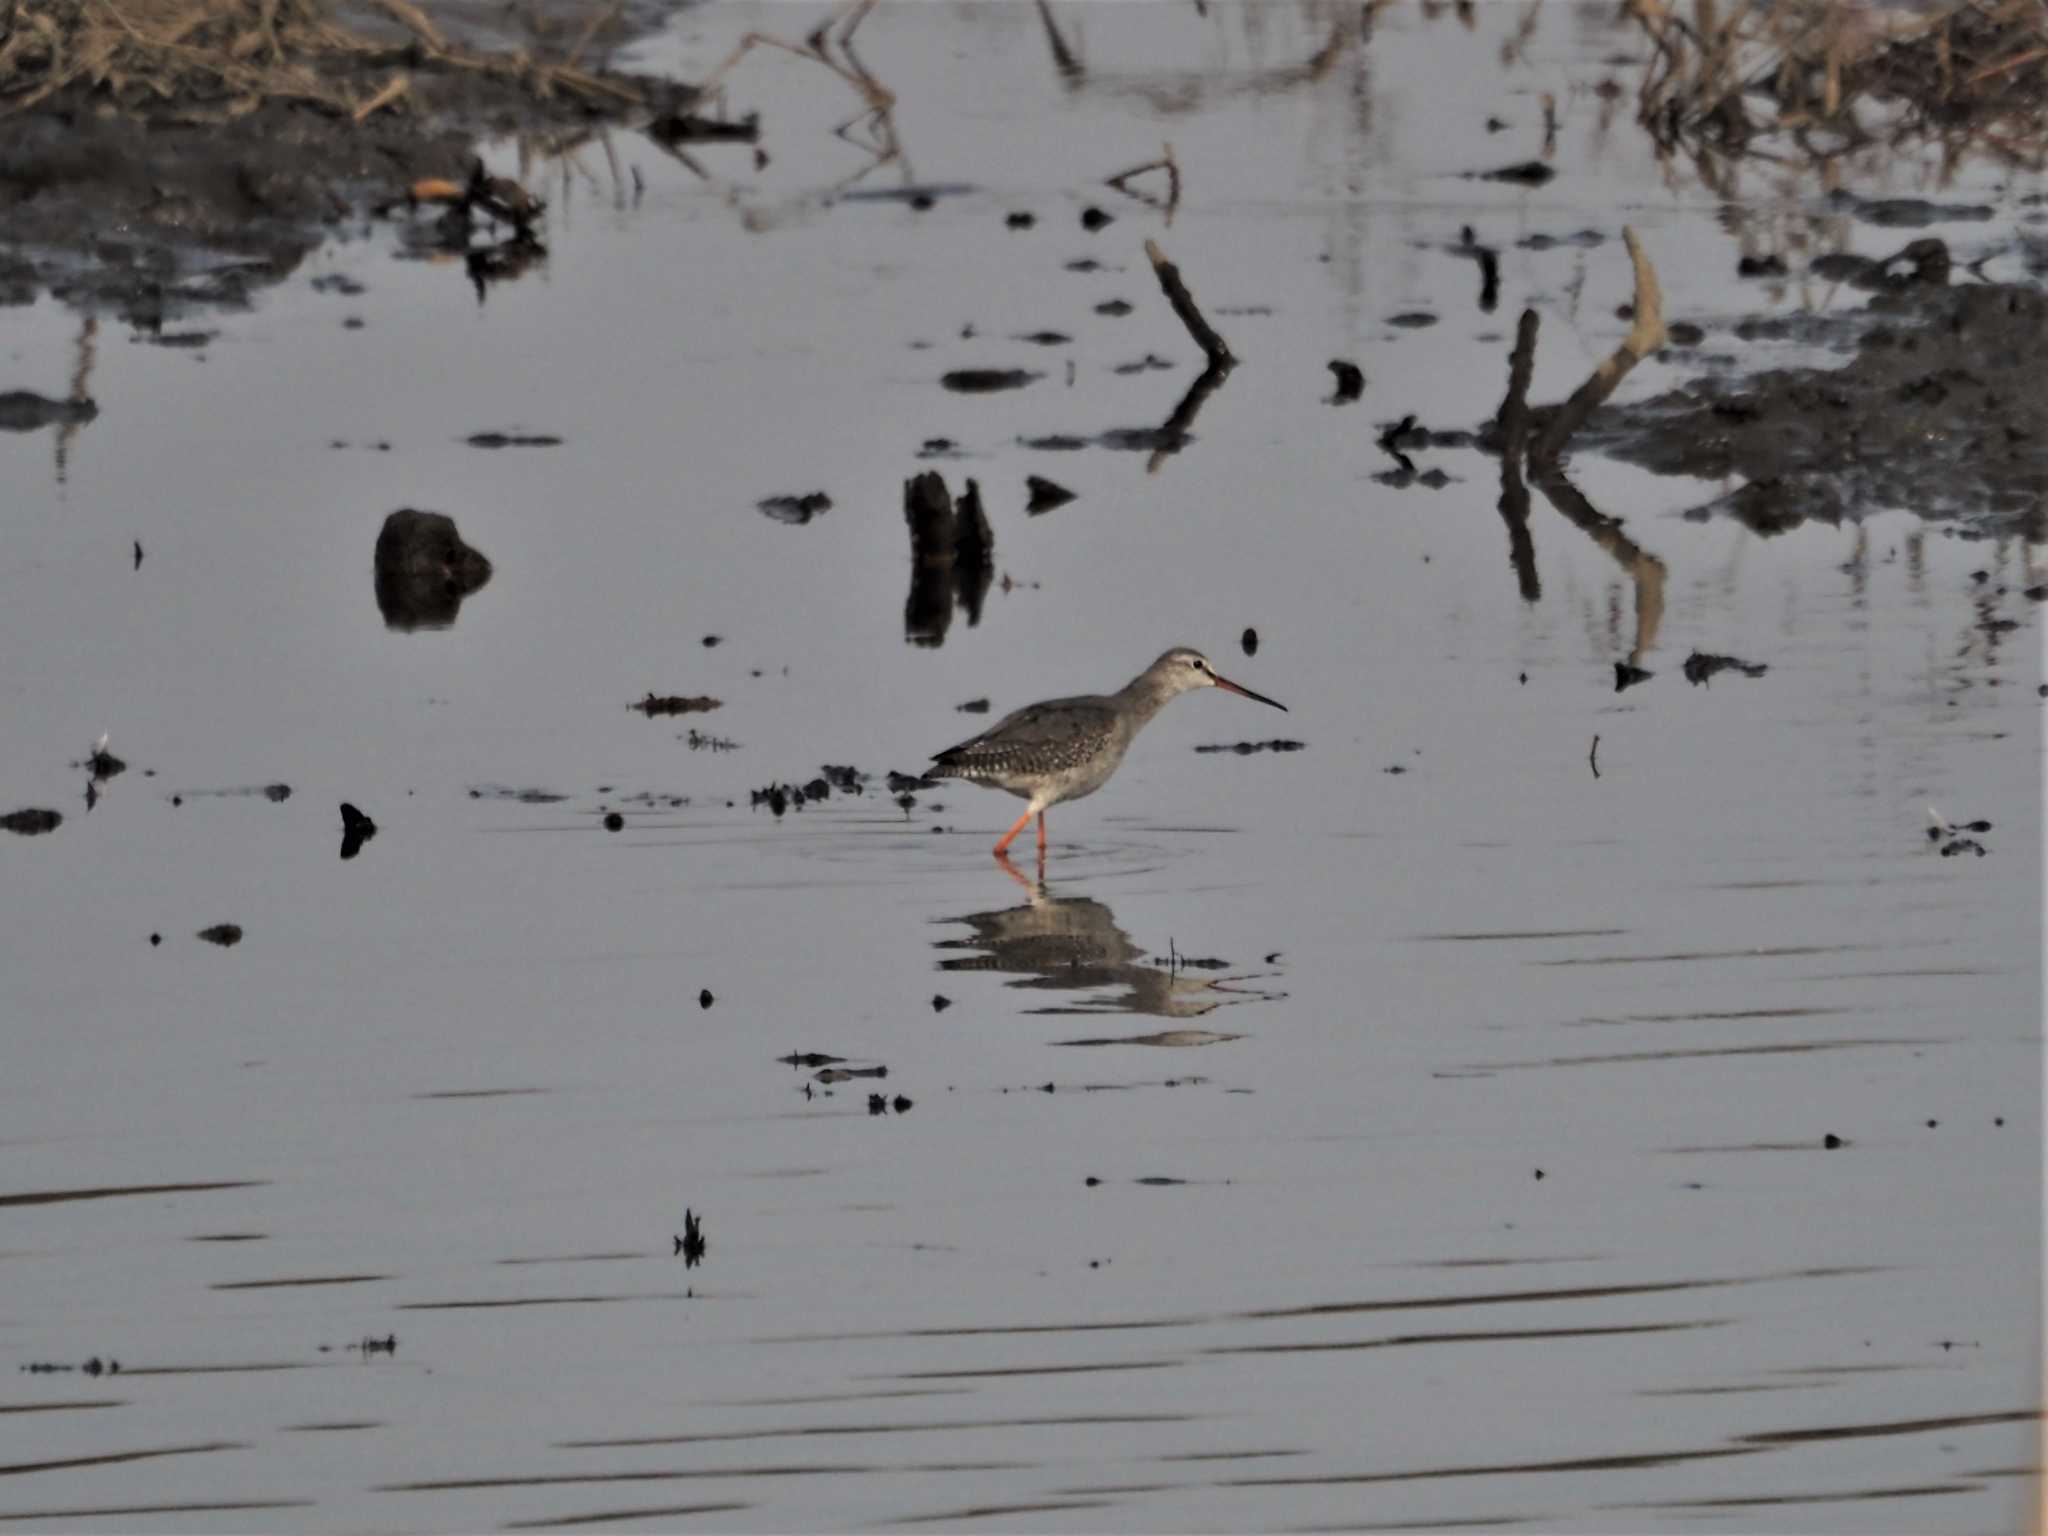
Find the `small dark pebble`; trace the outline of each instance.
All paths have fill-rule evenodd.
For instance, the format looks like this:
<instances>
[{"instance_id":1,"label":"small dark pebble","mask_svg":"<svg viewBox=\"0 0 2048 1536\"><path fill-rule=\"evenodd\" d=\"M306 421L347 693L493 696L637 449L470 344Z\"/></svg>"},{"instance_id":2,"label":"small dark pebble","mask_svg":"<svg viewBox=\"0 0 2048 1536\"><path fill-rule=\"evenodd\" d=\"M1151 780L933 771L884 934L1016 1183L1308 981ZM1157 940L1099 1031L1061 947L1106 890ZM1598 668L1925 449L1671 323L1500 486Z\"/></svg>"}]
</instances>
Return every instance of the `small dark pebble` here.
<instances>
[{"instance_id":1,"label":"small dark pebble","mask_svg":"<svg viewBox=\"0 0 2048 1536\"><path fill-rule=\"evenodd\" d=\"M1925 1123L1927 1128L1932 1129L1938 1126L1938 1120L1930 1118Z\"/></svg>"},{"instance_id":2,"label":"small dark pebble","mask_svg":"<svg viewBox=\"0 0 2048 1536\"><path fill-rule=\"evenodd\" d=\"M906 1096L898 1095L891 1102L891 1107L896 1114L900 1115L908 1112L913 1106L914 1102Z\"/></svg>"},{"instance_id":3,"label":"small dark pebble","mask_svg":"<svg viewBox=\"0 0 2048 1536\"><path fill-rule=\"evenodd\" d=\"M911 196L909 200L909 206L915 211L927 211L935 205L935 200L930 193L919 192Z\"/></svg>"},{"instance_id":4,"label":"small dark pebble","mask_svg":"<svg viewBox=\"0 0 2048 1536\"><path fill-rule=\"evenodd\" d=\"M162 941L162 936L159 932L154 932L149 935L149 941L152 947L157 947L161 945Z\"/></svg>"},{"instance_id":5,"label":"small dark pebble","mask_svg":"<svg viewBox=\"0 0 2048 1536\"><path fill-rule=\"evenodd\" d=\"M1006 226L1013 230L1031 229L1036 223L1035 215L1027 211L1010 212L1006 217Z\"/></svg>"},{"instance_id":6,"label":"small dark pebble","mask_svg":"<svg viewBox=\"0 0 2048 1536\"><path fill-rule=\"evenodd\" d=\"M1438 317L1427 312L1419 311L1404 311L1388 317L1386 323L1391 326L1406 329L1416 329L1429 327L1438 323Z\"/></svg>"},{"instance_id":7,"label":"small dark pebble","mask_svg":"<svg viewBox=\"0 0 2048 1536\"><path fill-rule=\"evenodd\" d=\"M702 638L702 645L706 648L714 648L722 643L723 636L708 634Z\"/></svg>"},{"instance_id":8,"label":"small dark pebble","mask_svg":"<svg viewBox=\"0 0 2048 1536\"><path fill-rule=\"evenodd\" d=\"M230 947L239 943L243 936L243 929L238 925L230 923L221 923L199 931L197 937L205 941L223 947Z\"/></svg>"},{"instance_id":9,"label":"small dark pebble","mask_svg":"<svg viewBox=\"0 0 2048 1536\"><path fill-rule=\"evenodd\" d=\"M1534 1170L1534 1178L1539 1181L1545 1178L1545 1171L1539 1167Z\"/></svg>"},{"instance_id":10,"label":"small dark pebble","mask_svg":"<svg viewBox=\"0 0 2048 1536\"><path fill-rule=\"evenodd\" d=\"M958 712L973 714L985 714L989 712L990 706L990 700L985 697L969 700L955 707Z\"/></svg>"},{"instance_id":11,"label":"small dark pebble","mask_svg":"<svg viewBox=\"0 0 2048 1536\"><path fill-rule=\"evenodd\" d=\"M1615 690L1618 693L1650 679L1654 674L1650 671L1625 662L1616 662L1614 666Z\"/></svg>"},{"instance_id":12,"label":"small dark pebble","mask_svg":"<svg viewBox=\"0 0 2048 1536\"><path fill-rule=\"evenodd\" d=\"M1099 1187L1102 1181L1099 1177L1090 1175L1086 1177L1084 1181L1085 1186L1090 1188Z\"/></svg>"},{"instance_id":13,"label":"small dark pebble","mask_svg":"<svg viewBox=\"0 0 2048 1536\"><path fill-rule=\"evenodd\" d=\"M931 1005L935 1013L939 1013L951 1006L951 1000L941 994L935 994L931 1001Z\"/></svg>"},{"instance_id":14,"label":"small dark pebble","mask_svg":"<svg viewBox=\"0 0 2048 1536\"><path fill-rule=\"evenodd\" d=\"M1335 358L1326 365L1335 378L1335 391L1329 403L1340 404L1356 401L1362 393L1365 378L1360 367L1348 361Z\"/></svg>"},{"instance_id":15,"label":"small dark pebble","mask_svg":"<svg viewBox=\"0 0 2048 1536\"><path fill-rule=\"evenodd\" d=\"M701 1009L708 1010L715 1002L714 994L708 989L702 989L699 994L698 1000Z\"/></svg>"},{"instance_id":16,"label":"small dark pebble","mask_svg":"<svg viewBox=\"0 0 2048 1536\"><path fill-rule=\"evenodd\" d=\"M603 824L606 831L615 832L622 830L625 824L623 816L617 812L611 812L604 817Z\"/></svg>"},{"instance_id":17,"label":"small dark pebble","mask_svg":"<svg viewBox=\"0 0 2048 1536\"><path fill-rule=\"evenodd\" d=\"M1080 217L1081 227L1090 232L1098 231L1114 221L1113 216L1092 205L1083 211Z\"/></svg>"},{"instance_id":18,"label":"small dark pebble","mask_svg":"<svg viewBox=\"0 0 2048 1536\"><path fill-rule=\"evenodd\" d=\"M887 1100L885 1095L879 1094L869 1094L868 1099L868 1110L871 1116L883 1115L887 1108Z\"/></svg>"},{"instance_id":19,"label":"small dark pebble","mask_svg":"<svg viewBox=\"0 0 2048 1536\"><path fill-rule=\"evenodd\" d=\"M1121 317L1132 313L1134 306L1122 299L1111 299L1094 306L1094 312L1100 315L1111 317Z\"/></svg>"},{"instance_id":20,"label":"small dark pebble","mask_svg":"<svg viewBox=\"0 0 2048 1536\"><path fill-rule=\"evenodd\" d=\"M1024 334L1013 337L1014 340L1040 346L1055 346L1069 344L1072 338L1064 333L1048 330L1043 330Z\"/></svg>"},{"instance_id":21,"label":"small dark pebble","mask_svg":"<svg viewBox=\"0 0 2048 1536\"><path fill-rule=\"evenodd\" d=\"M1833 1133L1826 1133L1823 1139L1823 1146L1827 1149L1838 1149L1846 1144L1844 1139Z\"/></svg>"},{"instance_id":22,"label":"small dark pebble","mask_svg":"<svg viewBox=\"0 0 2048 1536\"><path fill-rule=\"evenodd\" d=\"M1075 500L1077 494L1049 480L1036 475L1027 477L1026 485L1029 496L1026 511L1032 515L1038 515Z\"/></svg>"},{"instance_id":23,"label":"small dark pebble","mask_svg":"<svg viewBox=\"0 0 2048 1536\"><path fill-rule=\"evenodd\" d=\"M1247 627L1242 633L1240 642L1243 653L1247 656L1254 656L1259 648L1260 638L1255 628Z\"/></svg>"},{"instance_id":24,"label":"small dark pebble","mask_svg":"<svg viewBox=\"0 0 2048 1536\"><path fill-rule=\"evenodd\" d=\"M804 794L808 800L823 800L829 798L831 791L831 787L825 778L818 776L804 785Z\"/></svg>"}]
</instances>

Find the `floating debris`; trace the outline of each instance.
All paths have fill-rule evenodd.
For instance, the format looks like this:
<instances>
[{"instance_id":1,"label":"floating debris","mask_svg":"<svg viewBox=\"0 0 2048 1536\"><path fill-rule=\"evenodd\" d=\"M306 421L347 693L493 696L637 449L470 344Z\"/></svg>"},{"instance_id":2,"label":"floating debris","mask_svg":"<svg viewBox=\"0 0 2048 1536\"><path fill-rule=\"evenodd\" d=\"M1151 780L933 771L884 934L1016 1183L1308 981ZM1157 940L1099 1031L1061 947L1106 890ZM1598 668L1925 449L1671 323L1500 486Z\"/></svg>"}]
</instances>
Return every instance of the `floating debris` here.
<instances>
[{"instance_id":1,"label":"floating debris","mask_svg":"<svg viewBox=\"0 0 2048 1536\"><path fill-rule=\"evenodd\" d=\"M1084 209L1080 217L1080 223L1083 229L1092 233L1100 230L1114 221L1114 216L1096 206L1092 205Z\"/></svg>"},{"instance_id":2,"label":"floating debris","mask_svg":"<svg viewBox=\"0 0 2048 1536\"><path fill-rule=\"evenodd\" d=\"M0 816L0 829L21 835L37 835L53 831L60 825L63 819L61 813L53 810L33 808L25 808Z\"/></svg>"},{"instance_id":3,"label":"floating debris","mask_svg":"<svg viewBox=\"0 0 2048 1536\"><path fill-rule=\"evenodd\" d=\"M549 447L562 445L564 439L554 435L517 432L485 431L473 434L464 439L467 445L481 449L492 450L513 447Z\"/></svg>"},{"instance_id":4,"label":"floating debris","mask_svg":"<svg viewBox=\"0 0 2048 1536\"><path fill-rule=\"evenodd\" d=\"M355 858L364 843L376 836L378 828L375 822L349 802L341 802L339 809L343 824L343 837L340 850L340 859L347 860Z\"/></svg>"},{"instance_id":5,"label":"floating debris","mask_svg":"<svg viewBox=\"0 0 2048 1536\"><path fill-rule=\"evenodd\" d=\"M1344 404L1357 400L1361 395L1366 380L1362 371L1356 364L1340 359L1333 359L1326 365L1335 378L1335 390L1327 403L1335 405Z\"/></svg>"},{"instance_id":6,"label":"floating debris","mask_svg":"<svg viewBox=\"0 0 2048 1536\"><path fill-rule=\"evenodd\" d=\"M1243 632L1240 639L1241 649L1246 656L1255 656L1260 644L1260 638L1255 628L1247 627Z\"/></svg>"},{"instance_id":7,"label":"floating debris","mask_svg":"<svg viewBox=\"0 0 2048 1536\"><path fill-rule=\"evenodd\" d=\"M904 482L904 513L910 536L912 559L911 584L905 607L905 636L911 644L933 648L943 643L956 604L965 613L970 628L978 623L982 603L993 580L993 530L981 505L977 481L971 478L956 502L941 475L928 470Z\"/></svg>"},{"instance_id":8,"label":"floating debris","mask_svg":"<svg viewBox=\"0 0 2048 1536\"><path fill-rule=\"evenodd\" d=\"M1027 477L1026 484L1029 495L1026 510L1029 515L1039 515L1077 499L1076 494L1048 479L1036 475Z\"/></svg>"},{"instance_id":9,"label":"floating debris","mask_svg":"<svg viewBox=\"0 0 2048 1536\"><path fill-rule=\"evenodd\" d=\"M1094 313L1108 317L1122 317L1133 313L1134 306L1123 299L1110 299L1094 306Z\"/></svg>"},{"instance_id":10,"label":"floating debris","mask_svg":"<svg viewBox=\"0 0 2048 1536\"><path fill-rule=\"evenodd\" d=\"M1648 680L1653 677L1655 673L1627 662L1616 662L1614 666L1615 692L1619 693Z\"/></svg>"},{"instance_id":11,"label":"floating debris","mask_svg":"<svg viewBox=\"0 0 2048 1536\"><path fill-rule=\"evenodd\" d=\"M691 1209L686 1208L683 1234L674 1237L674 1255L684 1257L687 1268L693 1268L702 1262L708 1251L708 1242L703 1234L702 1221Z\"/></svg>"},{"instance_id":12,"label":"floating debris","mask_svg":"<svg viewBox=\"0 0 2048 1536\"><path fill-rule=\"evenodd\" d=\"M766 498L757 503L758 510L774 520L795 526L805 525L819 515L831 509L833 502L828 494L820 491L797 496L774 496Z\"/></svg>"},{"instance_id":13,"label":"floating debris","mask_svg":"<svg viewBox=\"0 0 2048 1536\"><path fill-rule=\"evenodd\" d=\"M758 112L750 112L740 119L705 118L686 111L671 111L656 117L647 127L647 133L659 143L669 146L680 144L737 143L752 145L758 141L760 129Z\"/></svg>"},{"instance_id":14,"label":"floating debris","mask_svg":"<svg viewBox=\"0 0 2048 1536\"><path fill-rule=\"evenodd\" d=\"M831 786L842 793L858 795L864 793L864 787L870 776L850 765L823 764L820 769Z\"/></svg>"},{"instance_id":15,"label":"floating debris","mask_svg":"<svg viewBox=\"0 0 2048 1536\"><path fill-rule=\"evenodd\" d=\"M969 368L950 371L941 376L941 386L950 391L962 393L991 393L1022 388L1043 377L1042 373L1020 369Z\"/></svg>"},{"instance_id":16,"label":"floating debris","mask_svg":"<svg viewBox=\"0 0 2048 1536\"><path fill-rule=\"evenodd\" d=\"M223 947L231 947L242 941L244 931L239 925L232 923L221 923L199 931L197 937L204 941Z\"/></svg>"},{"instance_id":17,"label":"floating debris","mask_svg":"<svg viewBox=\"0 0 2048 1536\"><path fill-rule=\"evenodd\" d=\"M700 990L698 1000L700 1009L707 1010L711 1008L715 1001L714 995L708 988Z\"/></svg>"},{"instance_id":18,"label":"floating debris","mask_svg":"<svg viewBox=\"0 0 2048 1536\"><path fill-rule=\"evenodd\" d=\"M1440 317L1425 311L1403 311L1387 317L1386 324L1403 329L1417 329L1431 327L1438 323Z\"/></svg>"},{"instance_id":19,"label":"floating debris","mask_svg":"<svg viewBox=\"0 0 2048 1536\"><path fill-rule=\"evenodd\" d=\"M722 707L722 700L708 696L657 696L650 691L643 699L629 705L629 709L642 713L649 718L660 716L675 716L689 713L708 712Z\"/></svg>"},{"instance_id":20,"label":"floating debris","mask_svg":"<svg viewBox=\"0 0 2048 1536\"><path fill-rule=\"evenodd\" d=\"M1066 345L1072 341L1072 337L1064 333L1049 330L1040 331L1014 336L1012 340L1042 346Z\"/></svg>"},{"instance_id":21,"label":"floating debris","mask_svg":"<svg viewBox=\"0 0 2048 1536\"><path fill-rule=\"evenodd\" d=\"M471 786L468 792L471 799L505 800L534 805L559 803L568 799L567 794L535 788L515 788L497 785Z\"/></svg>"},{"instance_id":22,"label":"floating debris","mask_svg":"<svg viewBox=\"0 0 2048 1536\"><path fill-rule=\"evenodd\" d=\"M1265 741L1242 741L1234 743L1197 745L1194 750L1199 753L1221 753L1226 752L1243 755L1259 752L1291 752L1303 750L1307 744L1301 741L1288 739L1274 739Z\"/></svg>"},{"instance_id":23,"label":"floating debris","mask_svg":"<svg viewBox=\"0 0 2048 1536\"><path fill-rule=\"evenodd\" d=\"M1488 171L1466 173L1467 179L1478 179L1513 184L1531 188L1542 186L1554 178L1557 173L1550 165L1538 160L1530 160Z\"/></svg>"},{"instance_id":24,"label":"floating debris","mask_svg":"<svg viewBox=\"0 0 2048 1536\"><path fill-rule=\"evenodd\" d=\"M1749 663L1734 657L1693 651L1683 663L1683 672L1688 681L1695 685L1706 684L1715 674L1733 669L1748 677L1762 677L1768 669L1766 664Z\"/></svg>"},{"instance_id":25,"label":"floating debris","mask_svg":"<svg viewBox=\"0 0 2048 1536\"><path fill-rule=\"evenodd\" d=\"M885 1064L867 1068L851 1068L840 1066L828 1066L813 1073L814 1080L822 1084L834 1084L850 1080L867 1078L878 1079L887 1077L888 1069Z\"/></svg>"},{"instance_id":26,"label":"floating debris","mask_svg":"<svg viewBox=\"0 0 2048 1536\"><path fill-rule=\"evenodd\" d=\"M1005 220L1006 227L1013 230L1025 230L1034 227L1037 218L1033 213L1026 211L1016 211L1008 214Z\"/></svg>"},{"instance_id":27,"label":"floating debris","mask_svg":"<svg viewBox=\"0 0 2048 1536\"><path fill-rule=\"evenodd\" d=\"M935 1013L941 1013L951 1006L951 1000L942 994L935 994L931 1001L931 1005Z\"/></svg>"},{"instance_id":28,"label":"floating debris","mask_svg":"<svg viewBox=\"0 0 2048 1536\"><path fill-rule=\"evenodd\" d=\"M623 830L625 823L625 819L621 813L615 811L606 814L603 819L602 826L609 832L617 832Z\"/></svg>"},{"instance_id":29,"label":"floating debris","mask_svg":"<svg viewBox=\"0 0 2048 1536\"><path fill-rule=\"evenodd\" d=\"M991 704L987 696L963 702L955 707L958 712L973 714L985 714L989 712Z\"/></svg>"},{"instance_id":30,"label":"floating debris","mask_svg":"<svg viewBox=\"0 0 2048 1536\"><path fill-rule=\"evenodd\" d=\"M817 1052L798 1053L793 1051L790 1055L777 1059L780 1064L788 1065L794 1068L815 1068L842 1062L848 1058Z\"/></svg>"}]
</instances>

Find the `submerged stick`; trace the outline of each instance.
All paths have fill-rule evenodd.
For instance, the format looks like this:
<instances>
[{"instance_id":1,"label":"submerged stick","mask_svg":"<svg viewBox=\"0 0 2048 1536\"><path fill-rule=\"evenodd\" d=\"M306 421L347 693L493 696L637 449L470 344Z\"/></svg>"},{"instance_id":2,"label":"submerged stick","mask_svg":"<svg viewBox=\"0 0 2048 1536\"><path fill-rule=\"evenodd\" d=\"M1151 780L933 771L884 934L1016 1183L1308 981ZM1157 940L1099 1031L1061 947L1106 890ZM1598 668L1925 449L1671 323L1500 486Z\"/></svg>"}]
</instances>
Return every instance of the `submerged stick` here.
<instances>
[{"instance_id":1,"label":"submerged stick","mask_svg":"<svg viewBox=\"0 0 2048 1536\"><path fill-rule=\"evenodd\" d=\"M1204 318L1174 264L1168 260L1156 242L1147 239L1145 249L1171 307L1207 357L1212 367L1227 369L1237 361L1226 343Z\"/></svg>"},{"instance_id":2,"label":"submerged stick","mask_svg":"<svg viewBox=\"0 0 2048 1536\"><path fill-rule=\"evenodd\" d=\"M1528 602L1540 601L1541 590L1529 528L1530 494L1523 476L1523 459L1529 431L1528 389L1531 381L1539 321L1537 311L1525 308L1518 322L1516 342L1511 356L1508 392L1494 424L1501 440L1501 495L1497 506L1509 531L1511 563L1516 573L1521 596Z\"/></svg>"},{"instance_id":3,"label":"submerged stick","mask_svg":"<svg viewBox=\"0 0 2048 1536\"><path fill-rule=\"evenodd\" d=\"M1616 351L1600 364L1571 397L1551 415L1529 450L1532 462L1554 460L1569 439L1606 400L1635 364L1662 344L1666 337L1661 294L1656 273L1633 228L1624 228L1623 236L1635 270L1634 324Z\"/></svg>"}]
</instances>

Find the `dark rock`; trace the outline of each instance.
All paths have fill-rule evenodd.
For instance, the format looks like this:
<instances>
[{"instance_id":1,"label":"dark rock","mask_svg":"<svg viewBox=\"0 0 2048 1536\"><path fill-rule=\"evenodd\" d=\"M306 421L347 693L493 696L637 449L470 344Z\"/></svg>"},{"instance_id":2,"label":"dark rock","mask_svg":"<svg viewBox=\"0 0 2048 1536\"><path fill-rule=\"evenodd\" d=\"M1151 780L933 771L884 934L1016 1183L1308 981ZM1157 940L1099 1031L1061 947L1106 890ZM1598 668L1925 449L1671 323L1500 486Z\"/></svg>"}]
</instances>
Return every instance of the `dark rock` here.
<instances>
[{"instance_id":1,"label":"dark rock","mask_svg":"<svg viewBox=\"0 0 2048 1536\"><path fill-rule=\"evenodd\" d=\"M405 632L447 628L455 622L463 600L487 583L493 571L489 559L462 541L452 518L442 513L402 509L387 515L378 538L374 558L376 602L389 628Z\"/></svg>"},{"instance_id":2,"label":"dark rock","mask_svg":"<svg viewBox=\"0 0 2048 1536\"><path fill-rule=\"evenodd\" d=\"M610 832L618 832L624 828L625 820L621 813L615 811L606 814L603 820L603 827Z\"/></svg>"},{"instance_id":3,"label":"dark rock","mask_svg":"<svg viewBox=\"0 0 2048 1536\"><path fill-rule=\"evenodd\" d=\"M1255 628L1247 627L1242 633L1240 642L1243 653L1248 657L1256 654L1260 643L1260 638Z\"/></svg>"},{"instance_id":4,"label":"dark rock","mask_svg":"<svg viewBox=\"0 0 2048 1536\"><path fill-rule=\"evenodd\" d=\"M1007 227L1013 230L1023 230L1032 228L1036 222L1035 215L1027 211L1017 211L1007 214L1005 222Z\"/></svg>"},{"instance_id":5,"label":"dark rock","mask_svg":"<svg viewBox=\"0 0 2048 1536\"><path fill-rule=\"evenodd\" d=\"M1327 366L1335 378L1335 388L1329 404L1342 404L1354 401L1360 397L1365 383L1365 377L1358 366L1348 361L1339 359L1330 361Z\"/></svg>"},{"instance_id":6,"label":"dark rock","mask_svg":"<svg viewBox=\"0 0 2048 1536\"><path fill-rule=\"evenodd\" d=\"M1114 222L1114 217L1103 210L1091 205L1083 211L1080 217L1081 226L1088 232L1095 232Z\"/></svg>"}]
</instances>

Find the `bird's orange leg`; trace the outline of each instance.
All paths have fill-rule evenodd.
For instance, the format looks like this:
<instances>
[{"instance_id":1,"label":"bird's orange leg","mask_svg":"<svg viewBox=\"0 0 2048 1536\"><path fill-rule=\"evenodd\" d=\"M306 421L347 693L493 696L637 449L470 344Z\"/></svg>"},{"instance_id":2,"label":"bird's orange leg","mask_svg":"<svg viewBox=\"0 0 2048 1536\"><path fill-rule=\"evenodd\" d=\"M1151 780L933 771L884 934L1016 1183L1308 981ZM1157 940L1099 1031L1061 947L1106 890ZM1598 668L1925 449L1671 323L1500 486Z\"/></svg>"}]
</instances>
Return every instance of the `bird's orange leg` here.
<instances>
[{"instance_id":1,"label":"bird's orange leg","mask_svg":"<svg viewBox=\"0 0 2048 1536\"><path fill-rule=\"evenodd\" d=\"M1044 812L1039 811L1037 821L1037 845L1042 860L1047 846Z\"/></svg>"},{"instance_id":2,"label":"bird's orange leg","mask_svg":"<svg viewBox=\"0 0 2048 1536\"><path fill-rule=\"evenodd\" d=\"M997 856L1003 855L1010 844L1030 821L1033 813L1028 810L995 845L994 852Z\"/></svg>"}]
</instances>

